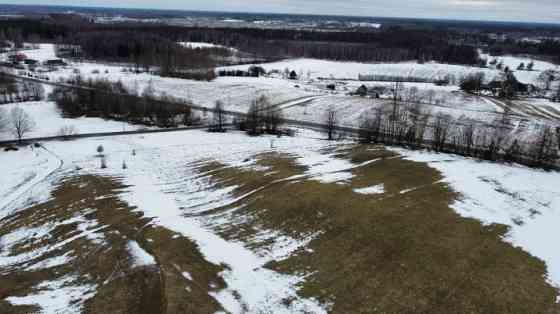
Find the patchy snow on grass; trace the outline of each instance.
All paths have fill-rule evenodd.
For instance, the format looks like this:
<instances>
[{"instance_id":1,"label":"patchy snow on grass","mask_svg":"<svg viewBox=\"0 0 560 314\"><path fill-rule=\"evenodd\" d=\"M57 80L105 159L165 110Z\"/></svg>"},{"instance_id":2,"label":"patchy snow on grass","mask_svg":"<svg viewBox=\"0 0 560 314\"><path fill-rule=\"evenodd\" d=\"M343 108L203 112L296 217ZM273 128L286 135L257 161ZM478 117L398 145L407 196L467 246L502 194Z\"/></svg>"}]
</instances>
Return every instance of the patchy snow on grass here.
<instances>
[{"instance_id":1,"label":"patchy snow on grass","mask_svg":"<svg viewBox=\"0 0 560 314\"><path fill-rule=\"evenodd\" d=\"M372 160L359 165L356 165L346 159L336 157L336 153L328 153L311 150L300 150L297 155L296 162L301 165L307 168L304 175L323 183L340 183L349 182L354 176L351 171L354 168L368 164L377 160ZM341 145L340 141L335 145Z\"/></svg>"},{"instance_id":2,"label":"patchy snow on grass","mask_svg":"<svg viewBox=\"0 0 560 314\"><path fill-rule=\"evenodd\" d=\"M507 225L510 229L505 240L524 249L531 254L545 261L548 269L548 277L555 285L560 286L560 250L556 249L557 241L560 237L560 190L557 185L560 180L560 172L547 172L516 165L509 165L487 162L482 162L472 159L451 155L396 149L396 151L411 160L428 163L432 167L440 171L445 177L443 181L450 185L454 190L460 193L461 197L451 205L461 215L478 219L487 224L496 223Z\"/></svg>"},{"instance_id":3,"label":"patchy snow on grass","mask_svg":"<svg viewBox=\"0 0 560 314\"><path fill-rule=\"evenodd\" d=\"M353 189L354 192L361 194L381 194L385 193L384 186L383 184L378 184L378 185L362 188Z\"/></svg>"},{"instance_id":4,"label":"patchy snow on grass","mask_svg":"<svg viewBox=\"0 0 560 314\"><path fill-rule=\"evenodd\" d=\"M41 283L34 288L39 291L26 296L15 296L4 299L14 305L34 305L40 307L42 314L73 313L79 313L84 303L95 295L96 285L74 285L73 283L76 279L72 277L66 277L60 279Z\"/></svg>"},{"instance_id":5,"label":"patchy snow on grass","mask_svg":"<svg viewBox=\"0 0 560 314\"><path fill-rule=\"evenodd\" d=\"M42 225L44 226L29 227L23 226L9 233L0 236L0 268L5 270L10 269L11 266L15 264L28 262L34 258L38 257L47 252L47 249L43 247L33 251L14 255L12 253L12 249L17 245L23 244L23 242L30 242L30 244L49 238L53 227L52 225Z\"/></svg>"},{"instance_id":6,"label":"patchy snow on grass","mask_svg":"<svg viewBox=\"0 0 560 314\"><path fill-rule=\"evenodd\" d=\"M65 253L65 254L53 257L40 261L40 262L30 266L25 269L26 271L30 271L44 269L52 268L60 266L69 264L73 259L74 252L73 250Z\"/></svg>"},{"instance_id":7,"label":"patchy snow on grass","mask_svg":"<svg viewBox=\"0 0 560 314\"><path fill-rule=\"evenodd\" d=\"M238 313L243 309L254 312L295 313L303 312L324 313L324 309L316 300L300 298L297 293L297 285L305 276L286 275L267 269L265 265L276 258L287 257L294 250L306 245L307 241L300 242L288 237L283 237L270 249L274 252L257 252L245 247L245 243L226 241L197 214L229 204L243 197L234 197L232 189L219 187L196 169L208 162L216 161L227 166L252 167L254 163L245 161L258 154L279 151L295 156L302 156L308 151L321 151L330 145L327 141L316 139L322 137L313 131L302 131L295 137L249 137L242 133L215 134L202 131L190 131L164 134L153 134L84 139L67 144L63 142L50 142L45 144L62 157L68 167L81 167L81 172L120 177L128 188L119 197L148 217L153 217L153 222L195 241L202 254L210 263L227 265L227 269L221 274L228 287L224 290L216 291L214 295L229 312ZM108 169L100 169L99 160L95 156L95 148L100 144L104 146ZM334 170L346 170L352 167L352 163L343 163ZM128 164L127 170L120 167L123 160ZM290 305L286 305L285 299L294 299ZM269 143L274 138L274 149ZM130 154L134 148L136 155Z\"/></svg>"},{"instance_id":8,"label":"patchy snow on grass","mask_svg":"<svg viewBox=\"0 0 560 314\"><path fill-rule=\"evenodd\" d=\"M127 245L128 250L131 255L133 258L133 267L140 267L153 265L157 264L153 256L140 247L136 241L134 241L130 240Z\"/></svg>"},{"instance_id":9,"label":"patchy snow on grass","mask_svg":"<svg viewBox=\"0 0 560 314\"><path fill-rule=\"evenodd\" d=\"M227 310L233 313L240 313L239 309L246 306L251 311L271 311L275 313L291 313L299 308L308 308L319 314L321 308L314 302L297 298L295 284L299 282L300 278L279 274L263 267L268 260L263 260L239 243L229 242L208 230L197 220L192 218L182 218L182 212L172 196L162 193L152 181L145 177L138 176L126 181L131 185L129 194L123 195L123 199L133 206L137 206L145 215L157 217L157 223L194 240L207 260L215 264L225 264L229 267L221 274L228 285L227 289L216 294L215 296ZM288 309L281 301L287 298L296 298L292 305ZM233 297L237 293L242 299L238 301Z\"/></svg>"}]
</instances>

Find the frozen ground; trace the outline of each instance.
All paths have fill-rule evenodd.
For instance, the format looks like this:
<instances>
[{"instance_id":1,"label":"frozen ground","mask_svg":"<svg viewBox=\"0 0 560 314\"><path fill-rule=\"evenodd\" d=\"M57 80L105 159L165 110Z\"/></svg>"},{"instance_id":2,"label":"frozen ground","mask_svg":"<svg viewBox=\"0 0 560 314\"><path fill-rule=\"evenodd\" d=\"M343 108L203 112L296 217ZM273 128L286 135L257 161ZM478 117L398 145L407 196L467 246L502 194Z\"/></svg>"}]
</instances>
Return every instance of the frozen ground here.
<instances>
[{"instance_id":1,"label":"frozen ground","mask_svg":"<svg viewBox=\"0 0 560 314\"><path fill-rule=\"evenodd\" d=\"M557 226L560 222L560 190L557 183L560 179L560 172L546 172L515 165L505 165L475 160L451 155L396 149L396 151L410 160L425 162L440 171L444 177L444 181L462 195L452 206L461 215L478 219L487 224L497 223L509 226L510 230L505 240L521 248L546 262L548 269L549 280L556 286L560 288L560 250L556 249L556 239L560 238L560 230Z\"/></svg>"}]
</instances>

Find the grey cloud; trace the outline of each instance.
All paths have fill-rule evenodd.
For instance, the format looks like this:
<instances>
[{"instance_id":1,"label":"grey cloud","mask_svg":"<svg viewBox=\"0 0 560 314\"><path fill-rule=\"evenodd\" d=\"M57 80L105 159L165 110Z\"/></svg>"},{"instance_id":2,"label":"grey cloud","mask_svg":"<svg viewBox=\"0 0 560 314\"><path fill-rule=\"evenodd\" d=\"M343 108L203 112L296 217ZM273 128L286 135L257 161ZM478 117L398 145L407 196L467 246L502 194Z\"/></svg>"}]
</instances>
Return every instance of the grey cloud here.
<instances>
[{"instance_id":1,"label":"grey cloud","mask_svg":"<svg viewBox=\"0 0 560 314\"><path fill-rule=\"evenodd\" d=\"M9 0L4 3L25 4L48 4L96 6L109 6L149 8L197 10L260 12L325 14L372 16L407 17L488 20L554 22L560 22L560 2L556 0L539 0L537 4L535 0L347 0L343 1L337 0L192 0L178 0L156 1L150 0L123 0L116 2L112 0L70 0Z\"/></svg>"}]
</instances>

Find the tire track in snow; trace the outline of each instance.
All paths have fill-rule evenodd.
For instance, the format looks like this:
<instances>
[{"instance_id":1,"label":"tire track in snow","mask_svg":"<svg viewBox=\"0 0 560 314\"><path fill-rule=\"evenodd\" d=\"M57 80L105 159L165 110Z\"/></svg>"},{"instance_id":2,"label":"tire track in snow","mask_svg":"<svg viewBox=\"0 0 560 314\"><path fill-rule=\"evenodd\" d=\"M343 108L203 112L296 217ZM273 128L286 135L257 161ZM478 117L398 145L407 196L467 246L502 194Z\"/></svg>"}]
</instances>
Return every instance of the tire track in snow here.
<instances>
[{"instance_id":1,"label":"tire track in snow","mask_svg":"<svg viewBox=\"0 0 560 314\"><path fill-rule=\"evenodd\" d=\"M0 212L4 212L7 208L13 204L24 195L30 191L38 185L45 181L54 175L58 171L63 168L64 162L58 155L41 145L40 148L58 160L58 164L55 168L50 170L45 174L41 176L37 176L28 182L24 184L19 186L16 190L12 191L8 197L0 201Z\"/></svg>"}]
</instances>

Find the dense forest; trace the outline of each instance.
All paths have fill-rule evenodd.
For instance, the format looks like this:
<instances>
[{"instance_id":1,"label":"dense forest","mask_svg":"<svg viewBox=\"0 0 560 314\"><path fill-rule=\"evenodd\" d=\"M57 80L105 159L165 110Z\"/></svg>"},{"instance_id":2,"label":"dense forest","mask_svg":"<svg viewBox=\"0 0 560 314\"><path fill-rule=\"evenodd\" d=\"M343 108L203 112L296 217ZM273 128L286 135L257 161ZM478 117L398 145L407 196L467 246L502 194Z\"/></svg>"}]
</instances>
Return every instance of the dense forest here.
<instances>
[{"instance_id":1,"label":"dense forest","mask_svg":"<svg viewBox=\"0 0 560 314\"><path fill-rule=\"evenodd\" d=\"M100 25L68 18L55 17L44 20L20 20L0 21L0 29L19 29L19 38L25 39L33 37L60 43L81 45L86 58L92 58L124 61L158 63L154 60L177 60L178 66L193 67L201 67L212 63L212 59L202 51L189 52L187 56L182 55L186 49L180 49L176 43L180 41L209 42L231 47L269 60L290 57L302 57L354 61L382 61L433 60L449 63L468 64L475 64L479 62L475 47L457 42L458 34L448 31L405 30L398 27L394 27L374 32L333 32L265 29L249 28L238 29L222 28L204 28L138 24ZM140 55L139 50L145 52Z\"/></svg>"}]
</instances>

